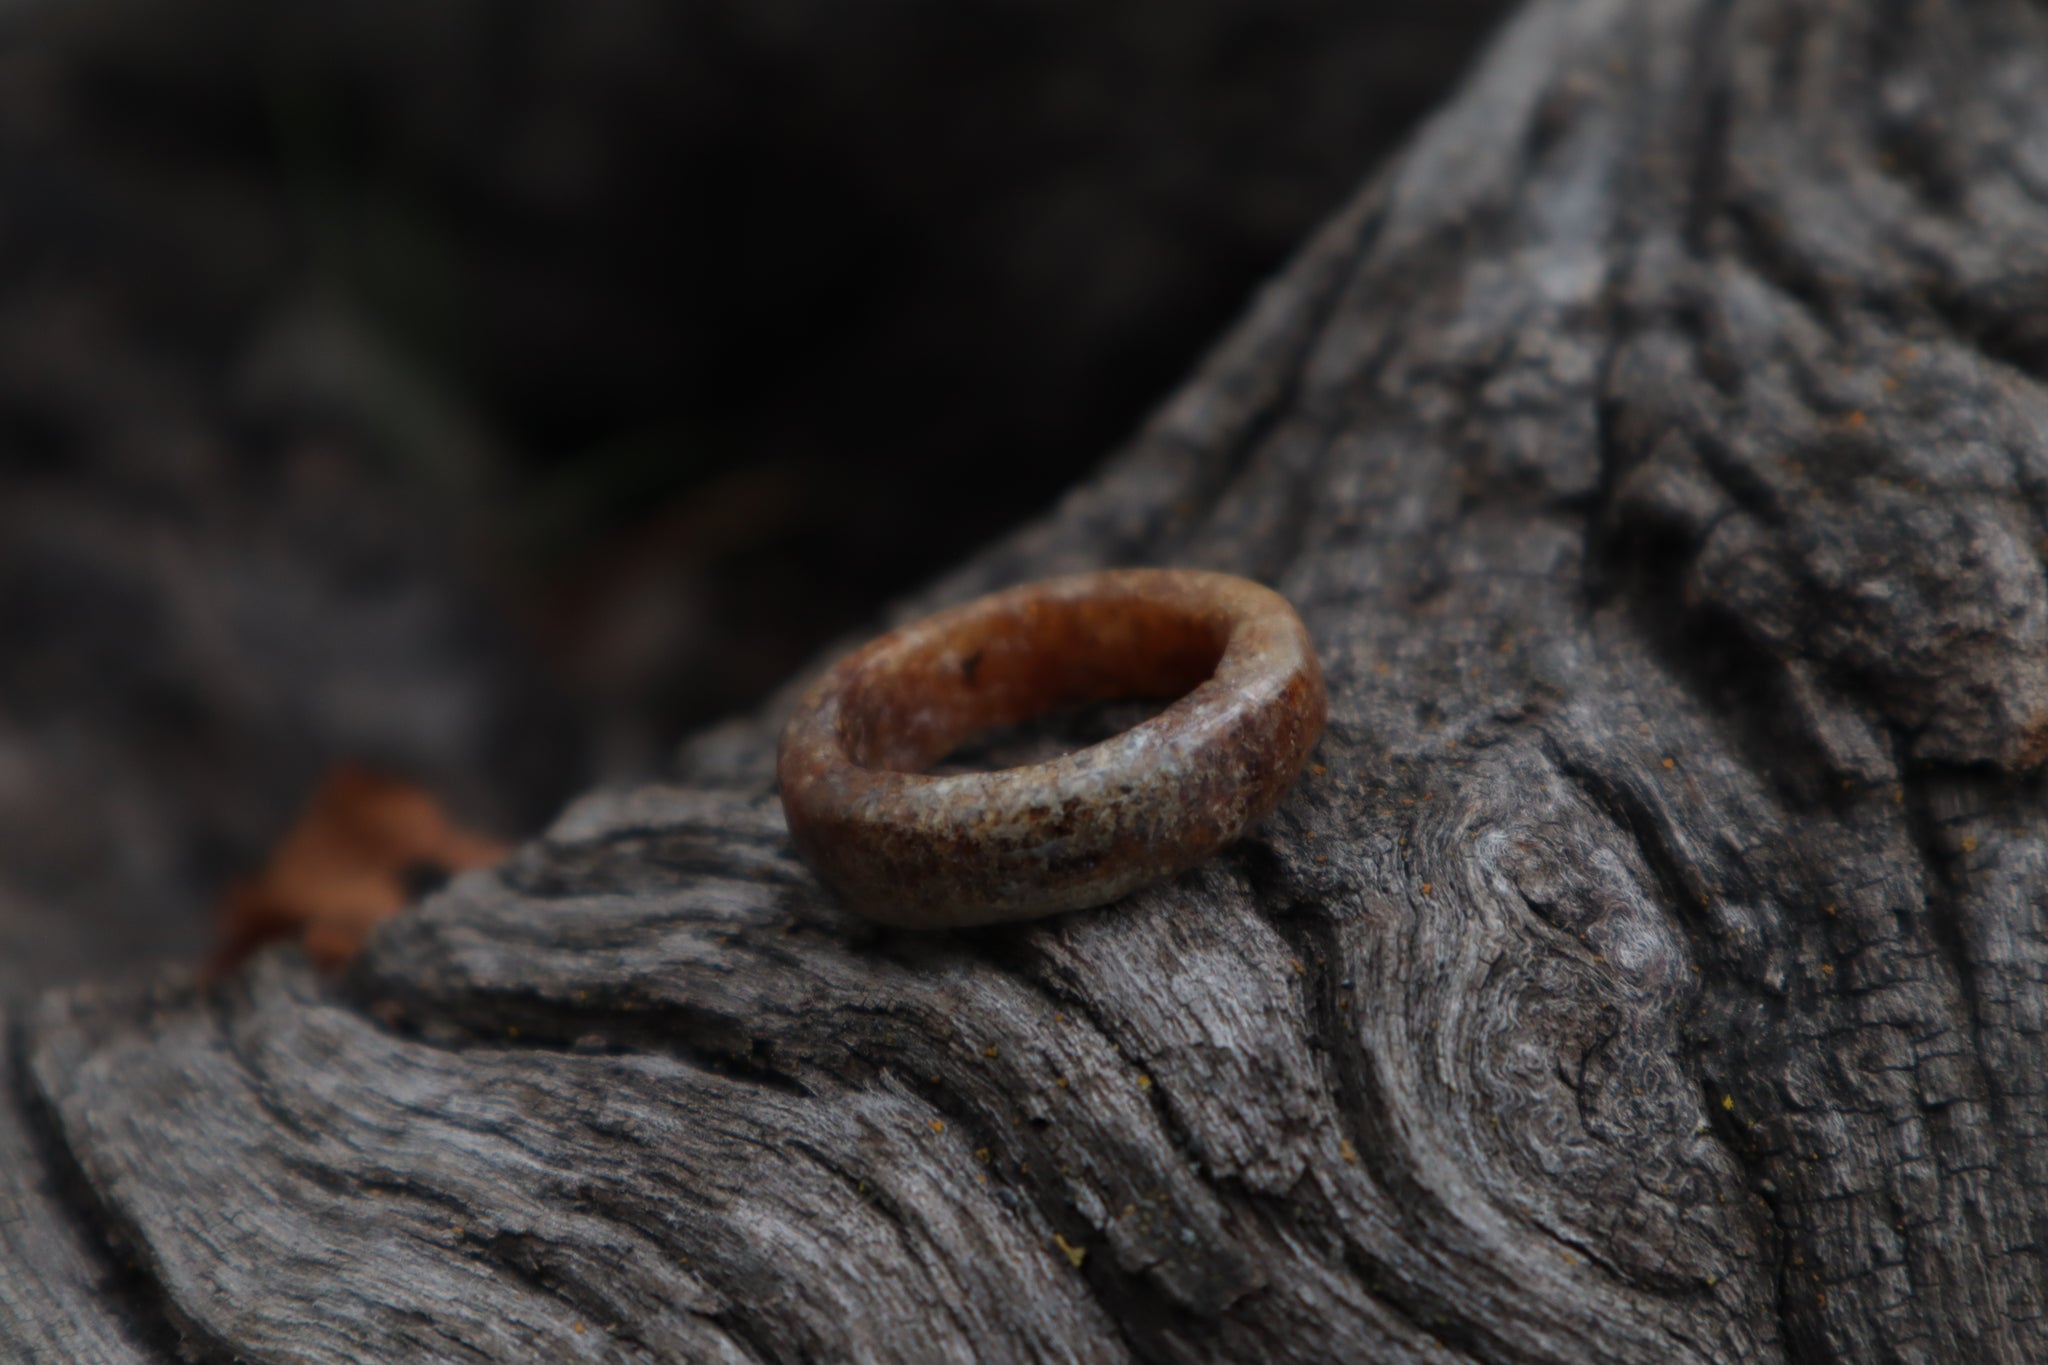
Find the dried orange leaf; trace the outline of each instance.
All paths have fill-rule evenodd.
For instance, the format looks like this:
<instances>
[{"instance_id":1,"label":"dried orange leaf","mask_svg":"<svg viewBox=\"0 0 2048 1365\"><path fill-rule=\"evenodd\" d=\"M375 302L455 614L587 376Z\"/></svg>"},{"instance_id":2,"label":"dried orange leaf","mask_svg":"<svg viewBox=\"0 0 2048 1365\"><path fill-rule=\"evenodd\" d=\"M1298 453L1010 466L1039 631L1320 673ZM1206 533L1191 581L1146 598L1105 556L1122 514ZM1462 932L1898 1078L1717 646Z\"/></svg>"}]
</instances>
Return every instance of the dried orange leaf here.
<instances>
[{"instance_id":1,"label":"dried orange leaf","mask_svg":"<svg viewBox=\"0 0 2048 1365\"><path fill-rule=\"evenodd\" d=\"M505 845L454 826L433 796L411 782L343 763L330 771L259 875L231 885L224 898L216 951L207 975L225 973L265 942L298 935L309 957L323 968L338 969L354 957L376 925L403 910L412 898L409 883L423 873L453 873L496 862L508 851Z\"/></svg>"}]
</instances>

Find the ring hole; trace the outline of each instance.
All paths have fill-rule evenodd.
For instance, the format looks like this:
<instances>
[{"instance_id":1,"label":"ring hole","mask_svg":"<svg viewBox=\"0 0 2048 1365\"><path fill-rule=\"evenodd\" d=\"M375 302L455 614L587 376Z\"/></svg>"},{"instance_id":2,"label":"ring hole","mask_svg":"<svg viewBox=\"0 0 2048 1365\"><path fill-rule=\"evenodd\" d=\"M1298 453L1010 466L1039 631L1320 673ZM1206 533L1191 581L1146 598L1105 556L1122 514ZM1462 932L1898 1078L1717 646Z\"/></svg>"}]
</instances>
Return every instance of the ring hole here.
<instances>
[{"instance_id":1,"label":"ring hole","mask_svg":"<svg viewBox=\"0 0 2048 1365\"><path fill-rule=\"evenodd\" d=\"M954 766L1020 766L1091 744L1136 725L1212 677L1229 643L1232 622L1223 614L1135 596L1035 599L946 618L866 661L842 695L839 728L849 759L867 768L921 773L949 756Z\"/></svg>"},{"instance_id":2,"label":"ring hole","mask_svg":"<svg viewBox=\"0 0 2048 1365\"><path fill-rule=\"evenodd\" d=\"M1012 725L996 726L969 737L925 771L935 776L1003 770L1046 762L1110 739L1158 716L1178 698L1123 698L1063 708Z\"/></svg>"}]
</instances>

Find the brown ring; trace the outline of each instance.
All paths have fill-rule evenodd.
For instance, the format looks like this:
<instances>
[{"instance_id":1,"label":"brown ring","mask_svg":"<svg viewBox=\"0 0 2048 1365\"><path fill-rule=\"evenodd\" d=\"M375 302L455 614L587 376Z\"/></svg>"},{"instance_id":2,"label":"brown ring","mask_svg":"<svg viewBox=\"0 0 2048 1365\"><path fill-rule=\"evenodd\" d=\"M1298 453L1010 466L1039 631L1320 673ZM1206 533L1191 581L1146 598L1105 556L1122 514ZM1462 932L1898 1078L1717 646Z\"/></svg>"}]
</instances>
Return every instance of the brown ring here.
<instances>
[{"instance_id":1,"label":"brown ring","mask_svg":"<svg viewBox=\"0 0 2048 1365\"><path fill-rule=\"evenodd\" d=\"M1325 690L1308 631L1284 597L1245 578L1192 570L1127 569L1029 583L931 616L874 641L834 665L806 694L783 732L777 761L781 797L796 848L848 906L876 921L921 929L980 925L1099 905L1204 860L1269 812L1293 782L1326 722ZM1118 697L1179 697L1157 716L1101 743L1028 767L944 776L918 775L977 732L1027 720L1062 706Z\"/></svg>"}]
</instances>

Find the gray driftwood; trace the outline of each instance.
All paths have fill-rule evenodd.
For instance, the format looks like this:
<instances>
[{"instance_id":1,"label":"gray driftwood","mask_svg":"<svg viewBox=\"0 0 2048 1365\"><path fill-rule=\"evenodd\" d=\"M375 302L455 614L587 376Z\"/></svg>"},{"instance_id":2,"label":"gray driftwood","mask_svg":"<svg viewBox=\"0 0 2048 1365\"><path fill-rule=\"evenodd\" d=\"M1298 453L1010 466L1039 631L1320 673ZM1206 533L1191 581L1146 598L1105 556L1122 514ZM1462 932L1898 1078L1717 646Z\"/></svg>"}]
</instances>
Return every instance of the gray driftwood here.
<instances>
[{"instance_id":1,"label":"gray driftwood","mask_svg":"<svg viewBox=\"0 0 2048 1365\"><path fill-rule=\"evenodd\" d=\"M2048 736L2048 15L2025 4L1539 0L1502 34L1464 91L1316 240L1130 448L1055 511L901 611L1055 571L1126 562L1219 566L1281 586L1320 639L1334 715L1312 772L1259 834L1204 868L1110 910L973 936L870 932L833 908L791 854L768 777L777 708L692 744L672 785L586 797L501 873L469 877L392 927L338 984L275 952L221 989L61 990L14 1014L0 1124L0 1341L37 1360L199 1360L2036 1361L2048 1358L2048 803L2036 771Z\"/></svg>"}]
</instances>

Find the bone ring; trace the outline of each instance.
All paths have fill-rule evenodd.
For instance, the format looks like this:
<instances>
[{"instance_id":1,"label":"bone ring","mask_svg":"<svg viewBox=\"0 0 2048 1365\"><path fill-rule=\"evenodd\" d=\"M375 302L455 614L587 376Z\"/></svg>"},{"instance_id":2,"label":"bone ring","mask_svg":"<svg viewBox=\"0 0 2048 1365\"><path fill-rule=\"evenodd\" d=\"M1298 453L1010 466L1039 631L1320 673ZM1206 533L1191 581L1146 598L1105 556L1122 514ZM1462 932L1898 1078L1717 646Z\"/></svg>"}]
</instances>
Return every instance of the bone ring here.
<instances>
[{"instance_id":1,"label":"bone ring","mask_svg":"<svg viewBox=\"0 0 2048 1365\"><path fill-rule=\"evenodd\" d=\"M1295 779L1324 726L1328 702L1307 628L1283 596L1244 578L1193 570L1126 569L1028 583L936 614L876 640L835 664L807 691L780 738L777 780L798 853L846 905L873 920L906 928L953 928L1025 919L1102 904L1205 860L1271 811ZM1101 743L1040 763L997 771L931 776L922 773L976 733L1028 720L1060 707L1120 697L1178 698L1157 715Z\"/></svg>"}]
</instances>

